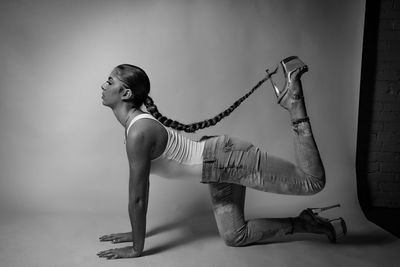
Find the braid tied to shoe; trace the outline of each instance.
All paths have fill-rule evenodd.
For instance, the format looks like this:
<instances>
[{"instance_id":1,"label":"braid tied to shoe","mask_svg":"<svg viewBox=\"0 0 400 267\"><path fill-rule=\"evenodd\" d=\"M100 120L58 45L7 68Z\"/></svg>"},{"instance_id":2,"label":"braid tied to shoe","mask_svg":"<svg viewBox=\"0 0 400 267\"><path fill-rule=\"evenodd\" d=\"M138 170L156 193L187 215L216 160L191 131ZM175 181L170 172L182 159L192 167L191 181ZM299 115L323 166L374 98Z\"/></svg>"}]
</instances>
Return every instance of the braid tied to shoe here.
<instances>
[{"instance_id":1,"label":"braid tied to shoe","mask_svg":"<svg viewBox=\"0 0 400 267\"><path fill-rule=\"evenodd\" d=\"M212 118L198 122L188 124L184 124L178 121L167 118L160 113L152 98L148 95L150 91L150 82L148 77L144 70L136 66L128 64L117 65L115 69L118 79L122 81L126 86L132 90L133 96L129 101L136 107L139 108L144 104L148 112L165 126L170 127L179 131L184 131L190 133L215 125L224 118L229 115L246 99L276 72L276 68L272 73L267 71L267 75L261 80L247 93L232 104L231 106Z\"/></svg>"}]
</instances>

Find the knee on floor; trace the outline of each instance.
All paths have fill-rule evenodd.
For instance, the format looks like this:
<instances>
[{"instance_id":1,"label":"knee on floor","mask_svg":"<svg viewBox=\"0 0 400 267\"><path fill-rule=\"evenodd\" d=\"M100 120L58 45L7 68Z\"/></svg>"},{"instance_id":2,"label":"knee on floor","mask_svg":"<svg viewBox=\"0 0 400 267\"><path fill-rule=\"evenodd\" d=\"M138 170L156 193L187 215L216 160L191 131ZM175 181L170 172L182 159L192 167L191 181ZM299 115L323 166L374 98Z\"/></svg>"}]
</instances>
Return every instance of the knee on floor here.
<instances>
[{"instance_id":1,"label":"knee on floor","mask_svg":"<svg viewBox=\"0 0 400 267\"><path fill-rule=\"evenodd\" d=\"M224 233L222 237L226 245L232 247L239 247L243 246L247 244L247 236L245 233L231 232L229 233Z\"/></svg>"}]
</instances>

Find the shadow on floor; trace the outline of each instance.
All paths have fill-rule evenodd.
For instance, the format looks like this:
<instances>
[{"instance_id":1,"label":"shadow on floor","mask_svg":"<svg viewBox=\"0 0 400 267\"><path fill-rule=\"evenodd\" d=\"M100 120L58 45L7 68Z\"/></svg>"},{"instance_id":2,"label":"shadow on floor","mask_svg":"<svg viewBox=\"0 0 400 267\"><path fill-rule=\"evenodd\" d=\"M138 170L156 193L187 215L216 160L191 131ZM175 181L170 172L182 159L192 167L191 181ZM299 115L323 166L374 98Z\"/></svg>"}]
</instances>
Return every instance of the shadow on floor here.
<instances>
[{"instance_id":1,"label":"shadow on floor","mask_svg":"<svg viewBox=\"0 0 400 267\"><path fill-rule=\"evenodd\" d=\"M203 205L199 205L191 207L188 211L186 211L184 216L177 217L172 221L156 227L149 230L146 234L147 238L161 233L174 230L179 229L185 233L185 235L174 240L170 240L168 243L164 244L151 248L144 253L144 255L149 255L154 254L173 248L187 244L196 240L212 237L216 237L219 238L219 233L211 210Z\"/></svg>"},{"instance_id":2,"label":"shadow on floor","mask_svg":"<svg viewBox=\"0 0 400 267\"><path fill-rule=\"evenodd\" d=\"M358 245L356 246L370 245L385 244L392 243L397 241L399 240L395 237L385 234L381 232L369 232L367 233L360 233L348 234L346 238L341 242L340 241L340 245L352 245L350 246Z\"/></svg>"},{"instance_id":3,"label":"shadow on floor","mask_svg":"<svg viewBox=\"0 0 400 267\"><path fill-rule=\"evenodd\" d=\"M169 241L166 243L152 248L146 251L145 255L155 254L166 250L190 243L196 240L212 237L220 238L213 214L210 208L199 203L194 205L184 212L184 216L177 217L172 221L151 229L147 232L146 237L150 237L162 233L179 229L185 233L185 235ZM379 231L364 233L363 232L349 233L343 239L338 241L339 246L367 245L386 244L398 241L396 237L383 234ZM294 236L289 235L278 239L271 239L271 241L263 243L264 245L276 243L296 242L297 241L329 242L326 238L319 235L307 234L292 235Z\"/></svg>"}]
</instances>

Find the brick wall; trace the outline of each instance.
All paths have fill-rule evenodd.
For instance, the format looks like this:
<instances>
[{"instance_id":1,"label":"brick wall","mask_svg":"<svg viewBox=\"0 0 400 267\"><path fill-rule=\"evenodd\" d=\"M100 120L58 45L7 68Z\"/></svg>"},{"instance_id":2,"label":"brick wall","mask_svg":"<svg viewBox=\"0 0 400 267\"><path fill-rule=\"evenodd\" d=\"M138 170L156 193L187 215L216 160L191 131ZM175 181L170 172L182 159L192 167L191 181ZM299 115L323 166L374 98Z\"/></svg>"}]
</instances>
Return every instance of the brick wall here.
<instances>
[{"instance_id":1,"label":"brick wall","mask_svg":"<svg viewBox=\"0 0 400 267\"><path fill-rule=\"evenodd\" d=\"M381 0L379 1L367 1L363 51L363 56L360 99L359 127L357 149L357 172L361 205L365 207L377 207L400 208L400 202L400 0Z\"/></svg>"}]
</instances>

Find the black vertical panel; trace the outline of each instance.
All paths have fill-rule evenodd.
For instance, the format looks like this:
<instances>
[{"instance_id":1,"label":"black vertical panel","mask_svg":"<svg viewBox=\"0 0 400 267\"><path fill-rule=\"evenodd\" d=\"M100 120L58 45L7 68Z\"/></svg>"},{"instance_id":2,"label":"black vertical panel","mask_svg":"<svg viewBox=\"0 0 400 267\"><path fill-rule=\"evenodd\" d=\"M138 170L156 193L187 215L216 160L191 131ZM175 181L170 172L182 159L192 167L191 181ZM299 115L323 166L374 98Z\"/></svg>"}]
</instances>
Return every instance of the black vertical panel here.
<instances>
[{"instance_id":1,"label":"black vertical panel","mask_svg":"<svg viewBox=\"0 0 400 267\"><path fill-rule=\"evenodd\" d=\"M357 188L358 192L358 196L362 210L366 213L371 207L370 190L368 187L368 181L367 177L368 171L368 148L372 119L372 108L374 104L373 94L375 89L376 70L377 62L378 28L379 28L379 14L381 1L371 0L367 0L366 3L363 45L360 90L359 109L356 158Z\"/></svg>"}]
</instances>

